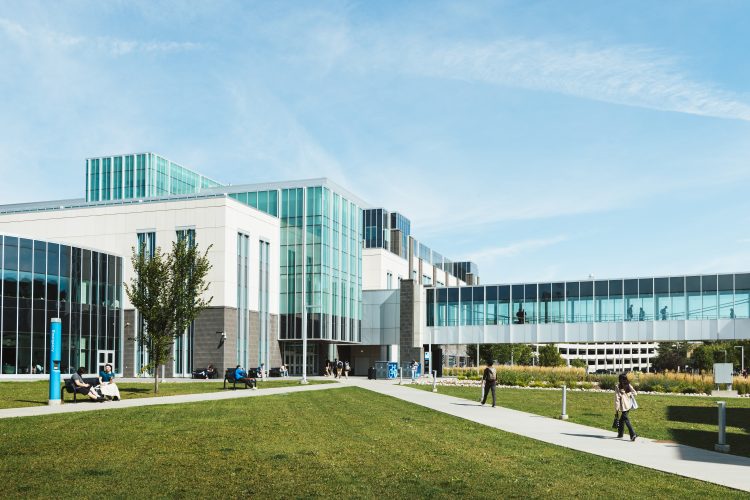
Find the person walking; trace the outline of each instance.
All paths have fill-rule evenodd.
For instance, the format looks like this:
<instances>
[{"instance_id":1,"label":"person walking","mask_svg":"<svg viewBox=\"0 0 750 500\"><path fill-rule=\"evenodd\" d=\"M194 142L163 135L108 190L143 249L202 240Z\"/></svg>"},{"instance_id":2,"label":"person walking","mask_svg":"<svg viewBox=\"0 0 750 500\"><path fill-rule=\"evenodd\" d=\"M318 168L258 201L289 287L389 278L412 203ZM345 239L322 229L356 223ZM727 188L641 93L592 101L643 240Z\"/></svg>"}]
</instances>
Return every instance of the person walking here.
<instances>
[{"instance_id":1,"label":"person walking","mask_svg":"<svg viewBox=\"0 0 750 500\"><path fill-rule=\"evenodd\" d=\"M618 430L618 438L622 438L624 433L624 426L627 426L631 441L635 441L637 437L629 418L629 411L633 409L636 393L635 389L631 385L626 374L624 373L619 375L618 384L615 389L615 407L616 415L620 412Z\"/></svg>"},{"instance_id":2,"label":"person walking","mask_svg":"<svg viewBox=\"0 0 750 500\"><path fill-rule=\"evenodd\" d=\"M490 390L492 394L492 407L496 407L496 383L497 377L496 370L493 366L493 361L489 359L488 364L483 373L482 381L484 382L484 390L483 397L481 401L481 405L484 405L487 399Z\"/></svg>"},{"instance_id":3,"label":"person walking","mask_svg":"<svg viewBox=\"0 0 750 500\"><path fill-rule=\"evenodd\" d=\"M350 371L350 365L348 361L345 361L343 370L344 376L347 380L348 379L348 375Z\"/></svg>"},{"instance_id":4,"label":"person walking","mask_svg":"<svg viewBox=\"0 0 750 500\"><path fill-rule=\"evenodd\" d=\"M410 363L411 378L411 382L415 384L417 377L418 365L416 361L417 360L412 360L411 365Z\"/></svg>"}]
</instances>

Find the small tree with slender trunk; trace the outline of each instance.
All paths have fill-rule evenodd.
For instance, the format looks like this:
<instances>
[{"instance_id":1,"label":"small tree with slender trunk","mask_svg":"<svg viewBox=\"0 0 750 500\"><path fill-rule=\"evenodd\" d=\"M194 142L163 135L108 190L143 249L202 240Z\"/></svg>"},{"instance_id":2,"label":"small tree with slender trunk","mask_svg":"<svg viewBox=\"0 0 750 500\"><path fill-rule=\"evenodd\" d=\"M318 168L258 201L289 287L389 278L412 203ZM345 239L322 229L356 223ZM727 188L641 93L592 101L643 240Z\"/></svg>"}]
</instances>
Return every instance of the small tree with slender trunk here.
<instances>
[{"instance_id":1,"label":"small tree with slender trunk","mask_svg":"<svg viewBox=\"0 0 750 500\"><path fill-rule=\"evenodd\" d=\"M149 361L143 370L154 370L154 392L158 393L158 369L171 359L173 345L175 340L211 302L213 297L203 298L211 284L205 280L211 265L207 257L210 246L203 254L199 253L197 246L182 238L172 244L172 252L163 255L160 247L151 256L145 250L145 245L139 249L133 248L131 261L134 269L134 274L129 283L125 285L127 296L144 320L144 327L136 329L136 340L147 349Z\"/></svg>"}]
</instances>

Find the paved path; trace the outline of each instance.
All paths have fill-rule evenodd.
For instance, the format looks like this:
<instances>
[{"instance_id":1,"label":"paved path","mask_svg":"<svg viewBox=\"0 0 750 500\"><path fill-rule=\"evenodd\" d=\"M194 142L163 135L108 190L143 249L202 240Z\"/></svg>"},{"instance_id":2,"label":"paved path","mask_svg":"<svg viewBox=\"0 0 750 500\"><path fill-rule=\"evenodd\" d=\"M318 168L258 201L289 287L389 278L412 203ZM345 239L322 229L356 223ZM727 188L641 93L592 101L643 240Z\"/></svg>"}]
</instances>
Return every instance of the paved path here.
<instances>
[{"instance_id":1,"label":"paved path","mask_svg":"<svg viewBox=\"0 0 750 500\"><path fill-rule=\"evenodd\" d=\"M616 438L616 433L569 422L500 407L494 408L489 405L481 406L478 402L398 385L392 381L374 381L363 379L353 379L349 382L366 389L484 425L552 444L641 466L750 492L750 459L672 443L664 443L640 437L635 442Z\"/></svg>"},{"instance_id":2,"label":"paved path","mask_svg":"<svg viewBox=\"0 0 750 500\"><path fill-rule=\"evenodd\" d=\"M207 393L179 395L159 397L139 398L132 398L119 401L111 401L100 403L90 401L85 397L79 396L82 402L74 404L71 399L58 406L41 406L5 409L0 410L0 419L7 418L37 416L88 411L100 411L147 406L222 400L283 394L306 391L325 390L345 387L345 384L318 384L301 386L293 386L253 390L249 389L241 389Z\"/></svg>"}]
</instances>

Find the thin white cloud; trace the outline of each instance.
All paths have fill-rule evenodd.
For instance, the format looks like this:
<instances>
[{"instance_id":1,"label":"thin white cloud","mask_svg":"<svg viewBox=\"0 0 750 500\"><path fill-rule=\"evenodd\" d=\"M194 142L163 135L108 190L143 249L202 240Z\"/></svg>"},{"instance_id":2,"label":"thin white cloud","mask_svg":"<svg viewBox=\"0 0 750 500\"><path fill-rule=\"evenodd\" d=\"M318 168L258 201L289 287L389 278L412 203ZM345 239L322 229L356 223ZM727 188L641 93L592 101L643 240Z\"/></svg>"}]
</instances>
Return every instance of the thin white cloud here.
<instances>
[{"instance_id":1,"label":"thin white cloud","mask_svg":"<svg viewBox=\"0 0 750 500\"><path fill-rule=\"evenodd\" d=\"M535 251L547 247L552 246L567 240L569 238L564 235L559 235L551 238L524 240L507 245L485 248L471 253L467 256L469 260L477 262L485 262L501 258L508 258Z\"/></svg>"},{"instance_id":2,"label":"thin white cloud","mask_svg":"<svg viewBox=\"0 0 750 500\"><path fill-rule=\"evenodd\" d=\"M443 42L419 38L385 37L370 34L371 40L358 40L358 48L350 50L346 63L357 71L395 70L407 74L546 91L623 105L706 116L750 121L750 104L746 98L721 89L710 83L696 81L680 68L676 59L651 48L633 45L612 46L599 48L589 43L519 39L515 38L485 42ZM346 45L340 43L338 57L342 59L341 51Z\"/></svg>"},{"instance_id":3,"label":"thin white cloud","mask_svg":"<svg viewBox=\"0 0 750 500\"><path fill-rule=\"evenodd\" d=\"M33 45L53 47L57 49L66 48L81 48L97 50L113 56L121 56L136 53L168 53L181 52L199 49L203 45L193 42L161 41L152 40L148 41L115 38L113 37L90 37L75 35L44 29L38 29L28 28L5 18L0 18L0 32L15 43L25 45Z\"/></svg>"}]
</instances>

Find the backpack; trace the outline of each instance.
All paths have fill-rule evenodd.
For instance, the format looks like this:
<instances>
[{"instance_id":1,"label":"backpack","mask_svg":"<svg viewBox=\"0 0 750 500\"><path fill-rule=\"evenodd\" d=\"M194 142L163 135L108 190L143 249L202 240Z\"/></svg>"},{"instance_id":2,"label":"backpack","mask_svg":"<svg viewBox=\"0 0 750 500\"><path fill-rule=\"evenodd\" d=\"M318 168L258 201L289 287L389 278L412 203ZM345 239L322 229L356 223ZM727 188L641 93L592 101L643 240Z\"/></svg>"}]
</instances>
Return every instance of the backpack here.
<instances>
[{"instance_id":1,"label":"backpack","mask_svg":"<svg viewBox=\"0 0 750 500\"><path fill-rule=\"evenodd\" d=\"M487 376L487 380L490 381L496 381L496 372L495 368L488 367L486 370L488 370Z\"/></svg>"},{"instance_id":2,"label":"backpack","mask_svg":"<svg viewBox=\"0 0 750 500\"><path fill-rule=\"evenodd\" d=\"M337 360L336 367L340 369L341 368L343 368L343 364L342 361L339 360L338 362Z\"/></svg>"}]
</instances>

